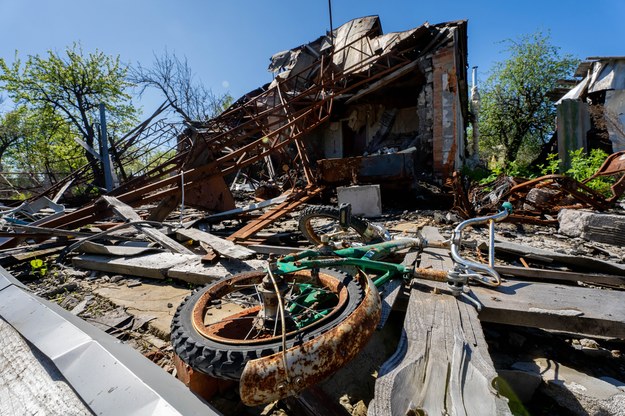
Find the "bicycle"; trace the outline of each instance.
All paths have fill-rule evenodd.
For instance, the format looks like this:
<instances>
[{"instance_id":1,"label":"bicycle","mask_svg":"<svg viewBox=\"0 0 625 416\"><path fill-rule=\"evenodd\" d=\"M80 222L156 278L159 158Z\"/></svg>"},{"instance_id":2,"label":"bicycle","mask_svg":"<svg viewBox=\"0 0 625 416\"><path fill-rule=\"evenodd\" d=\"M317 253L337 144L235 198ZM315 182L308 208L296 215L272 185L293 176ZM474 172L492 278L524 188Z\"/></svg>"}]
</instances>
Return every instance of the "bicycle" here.
<instances>
[{"instance_id":1,"label":"bicycle","mask_svg":"<svg viewBox=\"0 0 625 416\"><path fill-rule=\"evenodd\" d=\"M455 267L450 271L415 268L382 260L402 249L427 247L428 242L419 236L388 239L387 233L376 232L374 238L387 240L369 244L351 241L347 244L339 238L356 224L363 233L369 225L367 221L352 218L348 208L316 210L328 218L338 220L340 226L324 236L320 234L321 247L270 259L266 270L243 273L222 279L193 293L180 306L173 317L171 337L176 354L194 369L214 377L238 380L241 399L246 405L258 405L296 394L332 374L355 356L370 338L380 318L381 304L377 289L391 280L419 278L447 281L451 294L464 297L479 308L480 304L466 292L470 279L491 286L498 286L501 278L493 268L494 254L494 223L504 220L511 211L511 205L506 205L495 215L467 220L456 226L449 243ZM490 223L491 241L488 266L461 258L462 232L468 225ZM303 226L309 225L312 215L303 215Z\"/></svg>"}]
</instances>

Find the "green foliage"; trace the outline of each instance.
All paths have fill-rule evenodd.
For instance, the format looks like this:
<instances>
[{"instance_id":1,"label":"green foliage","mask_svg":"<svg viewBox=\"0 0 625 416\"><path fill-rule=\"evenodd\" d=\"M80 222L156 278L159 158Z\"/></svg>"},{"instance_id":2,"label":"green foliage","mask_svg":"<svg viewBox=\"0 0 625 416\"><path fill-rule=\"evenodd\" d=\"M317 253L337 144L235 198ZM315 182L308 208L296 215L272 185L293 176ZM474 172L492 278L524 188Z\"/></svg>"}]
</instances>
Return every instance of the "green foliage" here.
<instances>
[{"instance_id":1,"label":"green foliage","mask_svg":"<svg viewBox=\"0 0 625 416\"><path fill-rule=\"evenodd\" d=\"M34 259L30 261L31 269L31 274L33 274L37 273L42 276L45 276L47 273L47 266L42 259Z\"/></svg>"},{"instance_id":2,"label":"green foliage","mask_svg":"<svg viewBox=\"0 0 625 416\"><path fill-rule=\"evenodd\" d=\"M120 63L119 57L108 56L98 50L86 55L78 43L66 48L64 55L50 50L46 56L29 56L23 64L17 54L13 63L9 65L4 59L0 58L0 80L12 100L30 113L28 117L37 121L31 124L36 130L22 146L15 149L14 155L26 151L29 159L14 162L21 165L41 160L40 172L68 171L90 161L96 180L102 180L101 169L92 155L78 147L72 137L79 137L90 146L96 149L97 124L99 120L98 107L103 101L107 109L107 126L109 131L124 130L136 122L136 110L130 101L130 96L126 91L132 84L126 80L128 68Z\"/></svg>"},{"instance_id":3,"label":"green foliage","mask_svg":"<svg viewBox=\"0 0 625 416\"><path fill-rule=\"evenodd\" d=\"M560 166L560 160L557 153L550 153L547 157L547 165L540 165L540 171L542 175L546 175L555 174L559 172Z\"/></svg>"},{"instance_id":4,"label":"green foliage","mask_svg":"<svg viewBox=\"0 0 625 416\"><path fill-rule=\"evenodd\" d=\"M564 173L580 182L584 182L597 172L609 155L601 149L592 149L588 154L582 149L579 149L570 151L571 163L571 168ZM598 177L585 184L592 189L606 196L611 196L610 186L614 183L614 179L610 177ZM541 165L541 174L545 175L558 173L561 165L561 162L556 153L550 153L547 158L547 166Z\"/></svg>"},{"instance_id":5,"label":"green foliage","mask_svg":"<svg viewBox=\"0 0 625 416\"><path fill-rule=\"evenodd\" d=\"M599 149L592 149L588 155L581 149L570 151L571 159L571 168L566 173L573 178L581 182L591 177L601 166L609 154ZM611 195L610 187L614 182L613 178L607 177L598 177L585 184L592 189L606 196Z\"/></svg>"},{"instance_id":6,"label":"green foliage","mask_svg":"<svg viewBox=\"0 0 625 416\"><path fill-rule=\"evenodd\" d=\"M495 159L497 163L507 165L513 161L526 166L534 157L552 131L555 118L554 104L547 98L547 94L556 86L557 80L568 77L577 65L577 60L568 55L561 56L558 48L552 45L548 34L537 32L531 35L522 36L516 41L510 40L506 41L509 59L495 64L493 72L481 88L481 108L479 124L480 132L480 150L487 160Z\"/></svg>"}]
</instances>

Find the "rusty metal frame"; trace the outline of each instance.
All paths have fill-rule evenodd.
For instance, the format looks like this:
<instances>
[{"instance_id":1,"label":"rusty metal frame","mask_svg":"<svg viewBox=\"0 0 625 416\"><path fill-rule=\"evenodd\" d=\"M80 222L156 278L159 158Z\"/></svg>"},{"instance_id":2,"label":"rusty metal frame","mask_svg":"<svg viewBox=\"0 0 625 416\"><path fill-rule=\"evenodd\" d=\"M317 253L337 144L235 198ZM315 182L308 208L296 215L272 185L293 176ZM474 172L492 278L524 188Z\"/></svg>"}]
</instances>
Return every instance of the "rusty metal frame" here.
<instances>
[{"instance_id":1,"label":"rusty metal frame","mask_svg":"<svg viewBox=\"0 0 625 416\"><path fill-rule=\"evenodd\" d=\"M248 223L247 225L231 235L226 239L240 242L246 240L270 224L283 217L297 208L301 205L320 193L324 188L312 185L300 191L295 192L285 201L273 209L267 212L257 219Z\"/></svg>"},{"instance_id":2,"label":"rusty metal frame","mask_svg":"<svg viewBox=\"0 0 625 416\"><path fill-rule=\"evenodd\" d=\"M544 225L557 223L556 219L545 219L541 217L545 214L556 215L562 208L582 208L587 207L602 211L610 208L625 192L625 150L609 155L600 168L589 178L581 182L567 176L559 174L552 174L525 181L511 187L506 193L501 196L501 201L507 200L515 204L515 212L508 217L512 221L534 223ZM477 214L470 204L461 185L461 179L459 175L454 175L452 184L455 198L454 207L464 216L472 216ZM519 207L531 189L551 189L555 191L547 203L541 204L531 203L537 209L529 210ZM607 176L616 177L615 183L611 187L611 196L607 197L589 187L589 183L594 179ZM488 205L484 210L495 209L495 206ZM573 200L566 199L571 196Z\"/></svg>"}]
</instances>

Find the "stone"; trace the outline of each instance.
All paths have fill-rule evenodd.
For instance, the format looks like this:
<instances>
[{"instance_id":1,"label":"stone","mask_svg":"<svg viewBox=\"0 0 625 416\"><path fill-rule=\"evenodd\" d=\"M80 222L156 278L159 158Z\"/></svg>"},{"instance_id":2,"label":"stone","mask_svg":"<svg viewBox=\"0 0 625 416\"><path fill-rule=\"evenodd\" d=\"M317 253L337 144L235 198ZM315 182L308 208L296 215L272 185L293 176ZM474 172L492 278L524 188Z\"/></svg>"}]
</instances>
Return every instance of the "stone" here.
<instances>
[{"instance_id":1,"label":"stone","mask_svg":"<svg viewBox=\"0 0 625 416\"><path fill-rule=\"evenodd\" d=\"M625 216L622 215L599 213L578 210L562 209L558 215L559 229L559 233L563 234L570 237L580 237L586 240L620 246L625 245Z\"/></svg>"}]
</instances>

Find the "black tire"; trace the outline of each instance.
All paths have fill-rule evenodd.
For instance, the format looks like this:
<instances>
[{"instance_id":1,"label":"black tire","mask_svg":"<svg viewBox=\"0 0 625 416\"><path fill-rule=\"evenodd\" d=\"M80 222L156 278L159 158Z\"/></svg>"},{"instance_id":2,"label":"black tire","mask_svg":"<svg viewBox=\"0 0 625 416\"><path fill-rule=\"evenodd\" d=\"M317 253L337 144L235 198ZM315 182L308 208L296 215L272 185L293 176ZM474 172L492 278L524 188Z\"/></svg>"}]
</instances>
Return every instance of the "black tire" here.
<instances>
[{"instance_id":1,"label":"black tire","mask_svg":"<svg viewBox=\"0 0 625 416\"><path fill-rule=\"evenodd\" d=\"M299 219L299 228L306 239L314 245L318 245L322 244L321 235L326 232L338 229L339 219L339 209L331 206L310 206L301 211ZM351 215L350 228L358 235L352 236L359 241L366 243L370 242L365 235L368 225L366 221L356 216ZM328 224L324 226L325 230L320 229L315 223L318 220L327 220Z\"/></svg>"},{"instance_id":2,"label":"black tire","mask_svg":"<svg viewBox=\"0 0 625 416\"><path fill-rule=\"evenodd\" d=\"M230 294L247 285L260 283L265 275L263 271L241 273L231 277L225 278L196 291L186 298L178 308L173 318L171 328L171 341L177 355L193 369L217 378L239 380L246 362L265 356L271 355L282 350L282 337L278 335L269 339L245 340L238 342L234 339L220 338L221 335L202 334L194 324L194 311L200 311L204 315L210 306L215 304L217 300L224 299ZM318 272L325 281L331 281L340 293L337 302L341 305L319 321L300 329L287 333L286 342L288 348L298 345L332 329L349 316L364 299L363 287L358 280L347 274L336 270L322 269ZM245 316L242 311L204 327L205 329L220 325L222 329L228 326L227 322L240 333L245 332L247 323L238 322L234 324L234 320L243 318L231 318ZM289 276L302 281L310 271L302 271ZM205 324L206 316L202 316L202 323Z\"/></svg>"}]
</instances>

